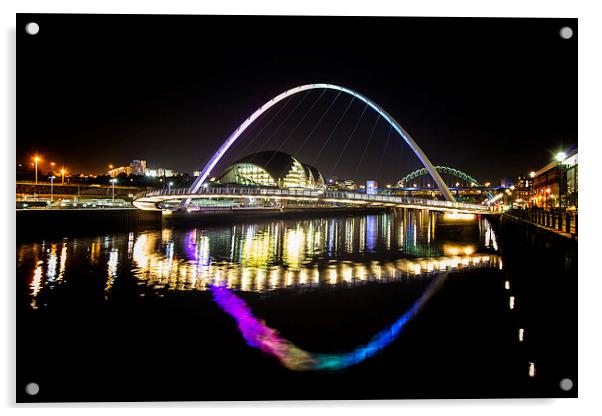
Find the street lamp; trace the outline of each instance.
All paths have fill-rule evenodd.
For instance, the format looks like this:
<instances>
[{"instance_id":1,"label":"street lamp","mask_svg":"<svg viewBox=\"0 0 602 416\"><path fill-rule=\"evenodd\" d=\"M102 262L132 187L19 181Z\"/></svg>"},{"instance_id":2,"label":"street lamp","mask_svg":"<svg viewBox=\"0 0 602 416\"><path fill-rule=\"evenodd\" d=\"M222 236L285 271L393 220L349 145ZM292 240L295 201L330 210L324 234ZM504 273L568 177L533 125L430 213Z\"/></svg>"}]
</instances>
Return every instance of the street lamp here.
<instances>
[{"instance_id":1,"label":"street lamp","mask_svg":"<svg viewBox=\"0 0 602 416\"><path fill-rule=\"evenodd\" d=\"M35 182L37 185L38 181L38 162L42 159L37 155L33 158L35 165Z\"/></svg>"},{"instance_id":2,"label":"street lamp","mask_svg":"<svg viewBox=\"0 0 602 416\"><path fill-rule=\"evenodd\" d=\"M559 209L562 210L562 187L564 172L564 163L563 163L567 156L564 152L558 152L555 157L556 161L558 161L560 166L559 167L560 176L559 179L558 183L559 189Z\"/></svg>"},{"instance_id":3,"label":"street lamp","mask_svg":"<svg viewBox=\"0 0 602 416\"><path fill-rule=\"evenodd\" d=\"M112 184L112 201L114 204L115 196L115 184L117 181L117 179L111 179L110 181Z\"/></svg>"},{"instance_id":4,"label":"street lamp","mask_svg":"<svg viewBox=\"0 0 602 416\"><path fill-rule=\"evenodd\" d=\"M171 191L171 186L173 186L173 182L170 181L168 184L168 193L172 192Z\"/></svg>"},{"instance_id":5,"label":"street lamp","mask_svg":"<svg viewBox=\"0 0 602 416\"><path fill-rule=\"evenodd\" d=\"M66 172L64 168L60 171L61 173L62 183L64 186L64 180L65 174Z\"/></svg>"},{"instance_id":6,"label":"street lamp","mask_svg":"<svg viewBox=\"0 0 602 416\"><path fill-rule=\"evenodd\" d=\"M55 178L55 176L50 176L51 188L51 194L50 201L52 204L53 200L53 182Z\"/></svg>"},{"instance_id":7,"label":"street lamp","mask_svg":"<svg viewBox=\"0 0 602 416\"><path fill-rule=\"evenodd\" d=\"M556 161L561 162L563 162L566 158L567 157L566 153L562 152L558 152L555 157Z\"/></svg>"},{"instance_id":8,"label":"street lamp","mask_svg":"<svg viewBox=\"0 0 602 416\"><path fill-rule=\"evenodd\" d=\"M536 175L537 174L533 171L532 170L529 174L530 179L531 177L530 186L530 201L532 208L535 204L534 198L534 178Z\"/></svg>"}]
</instances>

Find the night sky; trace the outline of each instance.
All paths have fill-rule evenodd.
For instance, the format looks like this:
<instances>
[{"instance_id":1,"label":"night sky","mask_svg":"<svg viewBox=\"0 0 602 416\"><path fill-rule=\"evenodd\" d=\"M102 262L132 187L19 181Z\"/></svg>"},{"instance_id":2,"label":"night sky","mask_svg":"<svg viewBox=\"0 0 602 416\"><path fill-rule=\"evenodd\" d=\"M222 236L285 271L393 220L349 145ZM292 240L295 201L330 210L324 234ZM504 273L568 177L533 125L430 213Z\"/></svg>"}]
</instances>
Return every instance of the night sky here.
<instances>
[{"instance_id":1,"label":"night sky","mask_svg":"<svg viewBox=\"0 0 602 416\"><path fill-rule=\"evenodd\" d=\"M346 86L374 100L400 122L434 163L458 168L485 182L528 172L548 163L556 151L577 147L577 19L491 19L183 16L17 15L17 163L25 163L37 150L46 162L53 161L73 172L104 173L108 164L123 165L134 159L146 159L151 167L166 167L190 173L201 167L237 126L262 104L288 88L307 83L323 82ZM314 91L287 99L262 116L218 166L217 171L248 152L279 149L319 168L325 176L373 178L390 184L420 165L407 146L394 134L387 141L388 125L373 112L355 100L334 131L351 98L341 94L333 104L337 92ZM34 37L21 30L28 21L38 22L41 31ZM569 25L576 33L570 41L559 37L559 28ZM329 105L331 110L316 124Z\"/></svg>"}]
</instances>

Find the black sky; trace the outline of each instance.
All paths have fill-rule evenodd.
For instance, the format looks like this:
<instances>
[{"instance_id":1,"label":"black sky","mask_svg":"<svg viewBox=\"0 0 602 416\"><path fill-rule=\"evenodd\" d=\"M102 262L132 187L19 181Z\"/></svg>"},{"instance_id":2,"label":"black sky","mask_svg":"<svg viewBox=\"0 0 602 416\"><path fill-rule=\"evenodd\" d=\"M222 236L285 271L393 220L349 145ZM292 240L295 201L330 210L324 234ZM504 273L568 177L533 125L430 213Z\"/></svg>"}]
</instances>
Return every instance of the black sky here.
<instances>
[{"instance_id":1,"label":"black sky","mask_svg":"<svg viewBox=\"0 0 602 416\"><path fill-rule=\"evenodd\" d=\"M124 164L133 159L147 159L150 165L189 171L200 168L225 139L251 113L269 99L287 89L305 83L325 82L349 87L376 101L402 124L434 163L459 168L483 181L529 172L549 162L554 151L577 147L577 19L492 19L186 16L17 15L17 162L24 163L37 149L44 159L65 165L72 171L103 172L108 164ZM364 107L355 102L315 165L327 175L373 177L389 183L418 166L416 160L395 136L385 149L387 128L380 120L363 159L361 155L377 116L367 111L338 165L339 155ZM274 149L289 136L282 150L293 153L337 93L326 93L295 133L291 132L321 93L317 91L293 99L247 150L244 141L232 150L229 160L264 147ZM310 163L350 99L342 96L297 156ZM275 106L246 137L247 144L279 110ZM40 24L40 34L31 37L21 29L31 20ZM559 28L569 25L576 34L571 40L560 39Z\"/></svg>"}]
</instances>

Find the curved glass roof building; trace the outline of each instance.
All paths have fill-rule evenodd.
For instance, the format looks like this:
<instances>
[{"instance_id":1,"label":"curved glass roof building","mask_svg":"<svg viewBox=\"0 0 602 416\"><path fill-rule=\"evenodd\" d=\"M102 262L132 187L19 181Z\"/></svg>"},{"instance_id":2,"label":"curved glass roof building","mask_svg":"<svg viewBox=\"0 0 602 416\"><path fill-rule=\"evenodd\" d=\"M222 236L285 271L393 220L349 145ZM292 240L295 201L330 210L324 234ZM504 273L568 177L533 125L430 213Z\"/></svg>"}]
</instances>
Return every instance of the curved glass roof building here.
<instances>
[{"instance_id":1,"label":"curved glass roof building","mask_svg":"<svg viewBox=\"0 0 602 416\"><path fill-rule=\"evenodd\" d=\"M245 156L228 167L217 181L222 184L231 184L257 186L264 186L284 188L321 189L325 188L325 182L323 176L316 168L301 162L289 154L276 151L263 151Z\"/></svg>"}]
</instances>

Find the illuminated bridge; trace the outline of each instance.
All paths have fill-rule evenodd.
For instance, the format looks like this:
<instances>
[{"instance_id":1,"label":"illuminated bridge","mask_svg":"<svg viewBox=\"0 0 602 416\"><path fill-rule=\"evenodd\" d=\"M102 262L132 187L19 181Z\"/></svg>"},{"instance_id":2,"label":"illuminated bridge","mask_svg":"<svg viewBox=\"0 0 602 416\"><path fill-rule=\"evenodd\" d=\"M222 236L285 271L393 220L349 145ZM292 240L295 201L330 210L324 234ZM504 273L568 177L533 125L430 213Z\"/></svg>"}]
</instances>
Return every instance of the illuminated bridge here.
<instances>
[{"instance_id":1,"label":"illuminated bridge","mask_svg":"<svg viewBox=\"0 0 602 416\"><path fill-rule=\"evenodd\" d=\"M436 171L441 174L445 174L458 181L461 181L464 186L471 187L481 186L477 180L461 170L445 166L435 166ZM429 174L425 167L414 171L408 174L400 180L395 186L395 188L416 188L417 186L414 182L421 177ZM461 183L456 181L456 187L460 187Z\"/></svg>"},{"instance_id":2,"label":"illuminated bridge","mask_svg":"<svg viewBox=\"0 0 602 416\"><path fill-rule=\"evenodd\" d=\"M191 186L183 189L172 189L150 192L137 196L133 203L137 208L147 210L169 209L192 210L191 200L211 199L244 200L254 203L259 199L263 201L294 201L323 206L370 206L413 207L444 211L489 212L488 208L482 205L458 203L438 171L408 132L390 115L375 102L353 90L337 85L320 83L299 86L286 91L271 99L249 116L225 141L210 159ZM385 120L390 127L390 132L396 132L411 149L431 177L445 201L390 195L376 195L367 193L344 191L310 190L289 188L235 187L221 187L206 183L217 163L221 160L231 147L260 116L281 101L296 94L311 90L334 90L338 92L337 97L341 94L350 95L352 99L347 107L356 99L365 104L363 115L368 108L376 112L379 119ZM179 204L166 204L167 201L179 201Z\"/></svg>"},{"instance_id":3,"label":"illuminated bridge","mask_svg":"<svg viewBox=\"0 0 602 416\"><path fill-rule=\"evenodd\" d=\"M159 210L169 208L165 203L169 201L177 201L195 199L218 199L237 200L254 204L260 201L289 201L310 203L314 207L339 207L343 205L359 207L398 207L427 209L437 211L453 211L469 213L483 213L490 212L490 209L482 205L399 196L387 195L373 195L359 192L291 189L266 188L254 187L203 187L193 193L190 188L152 191L138 196L133 203L137 208L145 210ZM248 209L240 205L232 205L231 209ZM280 205L273 205L273 209L280 209Z\"/></svg>"}]
</instances>

